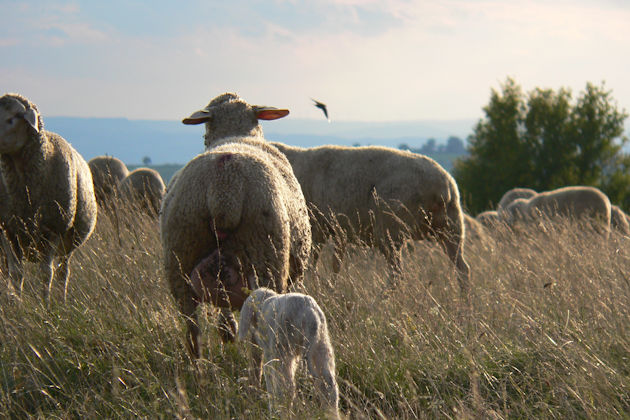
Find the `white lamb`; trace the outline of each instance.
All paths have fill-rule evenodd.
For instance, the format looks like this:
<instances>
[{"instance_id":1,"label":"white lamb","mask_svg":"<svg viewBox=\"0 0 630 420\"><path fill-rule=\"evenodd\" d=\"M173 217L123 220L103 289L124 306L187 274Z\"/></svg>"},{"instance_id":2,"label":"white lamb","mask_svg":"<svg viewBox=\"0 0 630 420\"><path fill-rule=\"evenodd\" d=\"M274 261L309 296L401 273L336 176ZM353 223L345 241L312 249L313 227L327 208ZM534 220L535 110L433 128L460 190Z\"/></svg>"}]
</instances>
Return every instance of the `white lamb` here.
<instances>
[{"instance_id":1,"label":"white lamb","mask_svg":"<svg viewBox=\"0 0 630 420\"><path fill-rule=\"evenodd\" d=\"M334 351L330 341L325 315L315 300L310 296L298 293L279 294L268 288L257 288L246 300L241 310L238 335L240 340L255 343L262 351L262 367L259 353L254 353L255 373L259 381L261 369L264 373L267 389L273 400L277 401L283 398L290 406L295 394L295 374L300 357L306 360L309 372L316 378L319 397L324 399L327 407L334 416L338 418L338 403L339 393L335 375Z\"/></svg>"}]
</instances>

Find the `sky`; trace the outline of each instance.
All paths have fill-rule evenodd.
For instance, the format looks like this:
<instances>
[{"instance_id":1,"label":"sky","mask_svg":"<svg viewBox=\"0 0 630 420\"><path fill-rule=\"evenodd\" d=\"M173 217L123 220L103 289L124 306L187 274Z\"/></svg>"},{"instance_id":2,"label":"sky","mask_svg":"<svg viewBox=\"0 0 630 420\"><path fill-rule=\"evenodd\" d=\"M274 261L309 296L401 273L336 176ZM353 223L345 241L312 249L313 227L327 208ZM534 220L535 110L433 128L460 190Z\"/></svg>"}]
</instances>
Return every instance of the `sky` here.
<instances>
[{"instance_id":1,"label":"sky","mask_svg":"<svg viewBox=\"0 0 630 420\"><path fill-rule=\"evenodd\" d=\"M117 117L136 119L179 120L207 104L214 97L226 91L235 92L250 103L291 109L291 118L323 119L322 112L312 105L310 97L327 103L332 121L404 121L434 119L481 119L492 89L498 89L511 76L527 92L537 87L557 89L567 87L577 96L589 82L604 84L622 109L630 110L630 1L624 0L443 0L253 0L159 1L130 0L80 1L40 0L22 1L0 0L0 93L19 92L33 100L44 116Z\"/></svg>"}]
</instances>

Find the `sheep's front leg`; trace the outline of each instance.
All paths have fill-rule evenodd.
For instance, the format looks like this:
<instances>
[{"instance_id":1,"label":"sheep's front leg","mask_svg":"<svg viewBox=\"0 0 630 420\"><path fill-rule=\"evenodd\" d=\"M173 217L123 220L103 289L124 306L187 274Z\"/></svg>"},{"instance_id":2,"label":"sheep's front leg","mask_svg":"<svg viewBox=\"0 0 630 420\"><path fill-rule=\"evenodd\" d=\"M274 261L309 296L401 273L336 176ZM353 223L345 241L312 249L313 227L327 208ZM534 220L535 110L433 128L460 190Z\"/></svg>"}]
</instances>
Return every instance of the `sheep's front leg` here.
<instances>
[{"instance_id":1,"label":"sheep's front leg","mask_svg":"<svg viewBox=\"0 0 630 420\"><path fill-rule=\"evenodd\" d=\"M54 259L52 255L46 255L44 259L39 263L42 279L43 289L42 298L47 305L50 305L51 301L51 293L53 284L54 274L54 270L53 263Z\"/></svg>"},{"instance_id":2,"label":"sheep's front leg","mask_svg":"<svg viewBox=\"0 0 630 420\"><path fill-rule=\"evenodd\" d=\"M67 297L68 282L70 269L69 270L69 265L70 255L60 256L59 264L55 270L54 275L54 282L63 285L63 300L65 304Z\"/></svg>"}]
</instances>

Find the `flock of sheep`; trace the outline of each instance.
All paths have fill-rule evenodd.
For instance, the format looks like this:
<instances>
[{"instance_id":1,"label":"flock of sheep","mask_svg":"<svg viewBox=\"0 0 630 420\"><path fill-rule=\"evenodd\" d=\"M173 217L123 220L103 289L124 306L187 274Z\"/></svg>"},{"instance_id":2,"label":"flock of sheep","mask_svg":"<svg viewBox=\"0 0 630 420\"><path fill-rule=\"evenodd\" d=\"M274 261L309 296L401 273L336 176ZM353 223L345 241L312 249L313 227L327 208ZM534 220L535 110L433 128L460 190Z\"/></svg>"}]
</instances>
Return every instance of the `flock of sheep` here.
<instances>
[{"instance_id":1,"label":"flock of sheep","mask_svg":"<svg viewBox=\"0 0 630 420\"><path fill-rule=\"evenodd\" d=\"M521 188L507 192L495 211L483 212L474 219L463 212L455 179L432 159L409 152L380 147L352 147L326 146L304 149L266 141L259 121L285 117L289 110L251 105L233 93L224 93L182 121L186 124L205 124L205 150L176 173L166 187L156 171L143 167L130 172L122 161L105 155L86 162L61 136L44 130L42 118L35 104L15 93L0 97L0 206L1 240L14 292L21 293L24 261L40 264L45 298L49 300L55 282L66 286L72 252L89 238L96 224L97 214L119 199L130 201L159 220L165 277L186 324L186 346L193 359L200 356L197 306L208 302L220 308L219 334L224 341L240 339L257 345L250 346L254 375L259 380L263 371L270 396L290 402L295 388L294 378L297 358L303 357L319 386L323 400L334 416L338 416L338 390L335 378L335 361L323 310L310 296L287 292L317 260L320 245L332 240L335 246L333 269L338 272L348 242L360 242L378 249L387 258L394 279L403 272L402 250L405 240L432 239L439 244L454 266L463 297L469 294L470 268L465 259L464 245L466 229L474 234L494 223L514 224L557 213L593 217L606 233L612 225L629 235L628 217L599 190L589 187L570 187L543 193ZM232 310L240 310L240 323L236 322Z\"/></svg>"}]
</instances>

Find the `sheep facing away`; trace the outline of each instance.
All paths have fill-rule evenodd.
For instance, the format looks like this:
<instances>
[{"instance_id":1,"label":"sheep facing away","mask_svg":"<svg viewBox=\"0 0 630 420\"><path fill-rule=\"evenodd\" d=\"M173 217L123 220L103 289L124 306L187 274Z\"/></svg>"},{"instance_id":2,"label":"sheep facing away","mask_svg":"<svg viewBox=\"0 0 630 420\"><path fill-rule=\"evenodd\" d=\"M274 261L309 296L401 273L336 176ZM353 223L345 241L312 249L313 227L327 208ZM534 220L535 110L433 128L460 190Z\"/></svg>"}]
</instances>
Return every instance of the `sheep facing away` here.
<instances>
[{"instance_id":1,"label":"sheep facing away","mask_svg":"<svg viewBox=\"0 0 630 420\"><path fill-rule=\"evenodd\" d=\"M39 263L42 272L44 288L44 298L49 300L54 281L64 284L64 300L66 295L70 261L73 251L88 239L96 225L97 209L91 173L87 163L71 145L59 135L44 130L43 120L36 106L23 96L16 94L6 94L0 98L0 168L2 176L2 206L0 218L4 232L2 242L7 258L10 276L15 288L21 290L23 278L23 262L30 261ZM59 263L55 270L55 259Z\"/></svg>"},{"instance_id":2,"label":"sheep facing away","mask_svg":"<svg viewBox=\"0 0 630 420\"><path fill-rule=\"evenodd\" d=\"M267 389L274 402L285 401L290 405L294 398L296 389L295 376L299 359L305 359L310 373L316 380L319 398L324 400L327 408L334 416L338 417L338 403L339 393L336 380L334 352L330 339L325 315L315 300L310 296L299 293L278 294L268 288L257 288L246 300L241 310L238 335L240 340L250 342L258 346L262 351L262 360L254 348L252 359L256 380L260 381L261 369L264 374Z\"/></svg>"},{"instance_id":3,"label":"sheep facing away","mask_svg":"<svg viewBox=\"0 0 630 420\"><path fill-rule=\"evenodd\" d=\"M464 245L465 229L458 188L453 177L435 161L425 156L389 148L372 146L362 147L322 146L308 149L271 143L286 155L302 188L305 198L311 207L313 243L324 244L330 237L334 238L336 247L334 268L337 272L346 243L344 237L352 242L359 241L378 248L385 256L396 273L402 272L401 248L406 239L417 240L431 238L436 239L456 268L460 289L465 293L469 288L470 269L464 257ZM342 230L342 234L331 221L336 221Z\"/></svg>"},{"instance_id":4,"label":"sheep facing away","mask_svg":"<svg viewBox=\"0 0 630 420\"><path fill-rule=\"evenodd\" d=\"M120 181L119 188L121 199L125 202L130 204L134 207L152 216L157 217L166 189L163 179L156 170L149 168L137 168L129 173L125 178Z\"/></svg>"},{"instance_id":5,"label":"sheep facing away","mask_svg":"<svg viewBox=\"0 0 630 420\"><path fill-rule=\"evenodd\" d=\"M88 165L91 171L94 186L94 190L97 202L102 207L107 207L113 204L118 195L118 184L130 173L125 164L120 159L110 156L97 156L88 161Z\"/></svg>"},{"instance_id":6,"label":"sheep facing away","mask_svg":"<svg viewBox=\"0 0 630 420\"><path fill-rule=\"evenodd\" d=\"M160 226L166 276L172 293L187 324L187 345L192 357L199 357L198 328L195 310L199 302L211 302L223 307L220 329L222 340L234 338L236 323L229 309L239 309L245 297L243 287L254 288L260 285L282 292L288 288L291 250L302 258L301 265L306 265L310 253L311 237L306 204L300 190L292 189L285 180L286 170L290 171L290 165L285 161L284 167L279 167L276 161L255 144L261 140L236 137L195 157L180 171L176 182L171 185L162 203ZM212 290L230 290L235 293L222 295L224 299L213 299ZM290 227L300 225L299 234Z\"/></svg>"},{"instance_id":7,"label":"sheep facing away","mask_svg":"<svg viewBox=\"0 0 630 420\"><path fill-rule=\"evenodd\" d=\"M205 144L206 150L211 150L226 142L232 142L236 136L239 143L247 143L256 147L278 168L291 195L296 196L303 196L302 190L285 155L264 139L263 133L258 120L274 120L289 115L289 110L266 106L250 105L234 93L224 93L211 100L205 108L194 112L188 117L183 119L183 124L205 124ZM301 206L300 201L292 200L286 204L293 207L288 211L292 214L300 213L300 217L293 217L289 220L291 236L290 265L290 275L289 280L293 282L301 280L308 264L311 239L309 239L308 252L301 241L305 231L302 223L304 217L308 218L308 208ZM172 178L169 183L168 190L174 185L179 177L179 171Z\"/></svg>"},{"instance_id":8,"label":"sheep facing away","mask_svg":"<svg viewBox=\"0 0 630 420\"><path fill-rule=\"evenodd\" d=\"M570 186L540 193L528 199L520 198L515 200L504 209L504 219L510 224L519 219L528 221L539 220L541 215L551 218L558 216L569 217L577 219L596 219L598 223L594 226L603 228L603 233L607 235L610 229L611 219L611 203L607 196L597 188L585 186Z\"/></svg>"}]
</instances>

